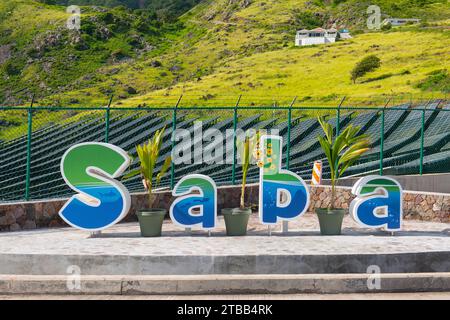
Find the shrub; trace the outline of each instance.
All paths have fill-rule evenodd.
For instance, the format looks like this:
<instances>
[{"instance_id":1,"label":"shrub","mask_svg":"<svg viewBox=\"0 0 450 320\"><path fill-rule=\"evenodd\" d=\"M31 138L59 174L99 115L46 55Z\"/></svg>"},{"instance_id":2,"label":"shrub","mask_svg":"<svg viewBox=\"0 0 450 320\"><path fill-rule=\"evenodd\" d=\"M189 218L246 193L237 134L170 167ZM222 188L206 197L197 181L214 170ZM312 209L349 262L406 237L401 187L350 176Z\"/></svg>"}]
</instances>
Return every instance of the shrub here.
<instances>
[{"instance_id":1,"label":"shrub","mask_svg":"<svg viewBox=\"0 0 450 320\"><path fill-rule=\"evenodd\" d=\"M151 62L150 61L150 66L157 68L162 66L162 63L160 61L156 60L155 60Z\"/></svg>"},{"instance_id":2,"label":"shrub","mask_svg":"<svg viewBox=\"0 0 450 320\"><path fill-rule=\"evenodd\" d=\"M381 26L381 30L383 31L387 31L392 29L392 25L389 21L388 23L386 23Z\"/></svg>"},{"instance_id":3,"label":"shrub","mask_svg":"<svg viewBox=\"0 0 450 320\"><path fill-rule=\"evenodd\" d=\"M363 29L356 29L352 31L353 36L361 34L364 34L365 33Z\"/></svg>"},{"instance_id":4,"label":"shrub","mask_svg":"<svg viewBox=\"0 0 450 320\"><path fill-rule=\"evenodd\" d=\"M5 70L7 75L12 76L19 75L21 73L21 69L18 66L11 62L7 62L5 66Z\"/></svg>"},{"instance_id":5,"label":"shrub","mask_svg":"<svg viewBox=\"0 0 450 320\"><path fill-rule=\"evenodd\" d=\"M38 49L33 47L29 49L28 48L27 55L32 58L36 58L40 57L40 53Z\"/></svg>"},{"instance_id":6,"label":"shrub","mask_svg":"<svg viewBox=\"0 0 450 320\"><path fill-rule=\"evenodd\" d=\"M121 60L129 57L128 54L121 49L116 49L118 50L114 50L111 54L111 58L115 61L119 61Z\"/></svg>"},{"instance_id":7,"label":"shrub","mask_svg":"<svg viewBox=\"0 0 450 320\"><path fill-rule=\"evenodd\" d=\"M440 70L436 70L428 74L428 77L423 80L416 85L416 87L424 91L440 91L446 93L450 93L450 75L446 69L442 69Z\"/></svg>"},{"instance_id":8,"label":"shrub","mask_svg":"<svg viewBox=\"0 0 450 320\"><path fill-rule=\"evenodd\" d=\"M369 55L357 63L351 72L351 78L354 84L355 83L357 79L363 76L367 73L375 70L380 67L381 63L381 60L375 55Z\"/></svg>"},{"instance_id":9,"label":"shrub","mask_svg":"<svg viewBox=\"0 0 450 320\"><path fill-rule=\"evenodd\" d=\"M128 41L127 39L128 44L134 48L141 49L143 48L142 39L138 36L140 35L131 35L130 37L129 35Z\"/></svg>"},{"instance_id":10,"label":"shrub","mask_svg":"<svg viewBox=\"0 0 450 320\"><path fill-rule=\"evenodd\" d=\"M325 22L325 19L322 15L318 14L308 11L300 11L296 10L294 13L294 22L296 27L299 28L312 29L321 26L323 26Z\"/></svg>"}]
</instances>

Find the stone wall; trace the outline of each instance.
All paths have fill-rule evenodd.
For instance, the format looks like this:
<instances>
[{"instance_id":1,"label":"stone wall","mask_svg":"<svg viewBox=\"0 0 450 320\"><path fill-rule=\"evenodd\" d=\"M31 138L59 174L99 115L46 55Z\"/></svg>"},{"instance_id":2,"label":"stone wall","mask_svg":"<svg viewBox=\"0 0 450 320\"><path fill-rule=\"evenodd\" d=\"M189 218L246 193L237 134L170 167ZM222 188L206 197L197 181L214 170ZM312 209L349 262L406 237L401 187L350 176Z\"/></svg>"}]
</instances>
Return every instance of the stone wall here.
<instances>
[{"instance_id":1,"label":"stone wall","mask_svg":"<svg viewBox=\"0 0 450 320\"><path fill-rule=\"evenodd\" d=\"M450 223L450 194L436 194L423 192L409 191L404 191L403 196L403 207L404 219L412 219L417 220ZM312 211L316 208L325 207L329 204L331 196L330 187L322 187L314 188L311 188L311 196L310 211ZM354 199L354 195L351 192L351 188L337 188L337 198L334 206L348 209L350 202Z\"/></svg>"},{"instance_id":2,"label":"stone wall","mask_svg":"<svg viewBox=\"0 0 450 320\"><path fill-rule=\"evenodd\" d=\"M39 202L29 202L0 205L0 231L14 231L41 228L68 226L59 216L58 212L67 200L63 200L51 200ZM420 192L404 192L403 204L404 218L409 219L450 223L450 194L435 194ZM221 208L239 207L240 187L223 187L218 189L218 202L219 212ZM326 207L330 200L330 187L311 187L311 199L309 211L313 212L315 208ZM132 197L132 206L130 212L124 221L128 222L136 220L135 211L147 207L147 194L134 194ZM351 188L337 188L337 197L335 205L347 209L354 197L351 193ZM255 184L247 187L246 192L246 203L256 211L258 203L258 192L259 186ZM169 209L173 199L169 191L158 193L155 207L159 207Z\"/></svg>"},{"instance_id":3,"label":"stone wall","mask_svg":"<svg viewBox=\"0 0 450 320\"><path fill-rule=\"evenodd\" d=\"M429 174L419 175L389 175L389 168L386 168L384 175L395 179L402 187L405 190L415 191L420 192L443 193L450 193L450 173ZM339 179L339 185L342 186L351 187L362 177L345 177ZM331 180L325 179L321 181L325 185L329 185Z\"/></svg>"}]
</instances>

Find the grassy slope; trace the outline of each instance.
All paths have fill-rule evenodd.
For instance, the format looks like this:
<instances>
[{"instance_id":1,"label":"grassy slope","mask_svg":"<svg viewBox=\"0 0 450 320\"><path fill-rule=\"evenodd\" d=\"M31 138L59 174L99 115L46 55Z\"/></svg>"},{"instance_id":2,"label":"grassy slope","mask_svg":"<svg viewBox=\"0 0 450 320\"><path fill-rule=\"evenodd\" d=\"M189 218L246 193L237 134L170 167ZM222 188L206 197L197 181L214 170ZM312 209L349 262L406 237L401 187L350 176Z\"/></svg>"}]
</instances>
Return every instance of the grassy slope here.
<instances>
[{"instance_id":1,"label":"grassy slope","mask_svg":"<svg viewBox=\"0 0 450 320\"><path fill-rule=\"evenodd\" d=\"M18 50L16 52L25 51L28 46L33 43L34 39L48 32L54 31L58 24L62 24L68 16L61 10L57 10L53 7L38 4L32 1L20 0L13 0L9 1L2 1L0 4L0 45L13 44L14 46L11 51ZM22 81L27 82L39 83L40 79L39 75L34 73L39 71L36 65L30 65L24 69L22 74L15 76L11 76L7 75L5 70L6 62L0 66L0 100L7 100L8 95L13 94L12 91L22 87L17 85ZM26 63L26 57L20 54L16 56L12 53L11 63L14 63L15 67L23 67Z\"/></svg>"},{"instance_id":2,"label":"grassy slope","mask_svg":"<svg viewBox=\"0 0 450 320\"><path fill-rule=\"evenodd\" d=\"M406 27L387 33L380 32L358 35L353 40L332 45L307 48L293 48L293 39L296 28L293 11L304 8L301 1L254 0L248 7L240 1L217 0L204 2L182 17L188 28L172 37L173 46L169 53L154 57L164 65L158 68L149 67L149 59L121 66L121 72L109 77L107 70L100 71L101 85L66 93L66 98L75 97L85 104L103 104L107 98L100 93L106 89L118 92L115 105L136 105L145 103L151 105L173 105L179 94L185 93L184 104L211 104L228 105L233 104L238 94L244 94L244 103L265 104L272 103L273 99L282 100L280 96L311 96L323 103L332 101L338 95L353 95L366 97L385 94L422 94L414 86L417 82L426 77L426 73L448 66L448 48L450 44L448 32L441 28L420 30L416 27ZM367 77L375 77L389 73L394 75L386 79L353 86L349 79L349 72L357 60L370 52L379 55L383 62L382 68ZM441 18L450 12L448 6L436 4L424 9L418 16ZM125 97L116 86L116 82L133 84L138 90L138 96ZM342 21L342 7L327 9L338 12ZM251 94L265 96L265 99L250 98ZM308 5L306 10L326 10ZM352 2L344 4L348 11L352 8ZM407 70L412 74L396 75ZM360 11L367 7L360 5L356 7ZM382 6L386 1L378 1ZM178 67L174 72L172 66Z\"/></svg>"},{"instance_id":3,"label":"grassy slope","mask_svg":"<svg viewBox=\"0 0 450 320\"><path fill-rule=\"evenodd\" d=\"M119 64L114 53L121 52L129 61L145 54L145 46L155 43L163 43L156 34L139 32L133 24L136 19L135 15L125 10L115 9L107 9L117 21L112 24L107 20L107 15L103 11L84 7L81 23L82 28L89 26L90 34L85 30L79 35L75 32L68 30L65 25L69 16L65 11L65 7L44 5L31 0L10 0L0 3L0 46L9 44L12 57L0 66L0 101L6 104L11 104L15 105L28 102L32 93L36 91L38 98L53 95L53 104L60 104L59 98L60 94L79 87L79 82L83 79L89 86L100 82L95 79L96 70L106 65ZM131 37L136 37L143 44L141 48L130 44ZM16 75L7 72L8 65L13 65L18 71ZM122 90L127 90L128 84L121 84Z\"/></svg>"},{"instance_id":4,"label":"grassy slope","mask_svg":"<svg viewBox=\"0 0 450 320\"><path fill-rule=\"evenodd\" d=\"M68 96L79 97L83 102L88 103L98 104L105 100L99 89L108 88L115 91L115 82L131 82L138 92L149 91L160 88L170 88L174 84L191 79L197 79L211 73L227 61L231 61L237 58L272 49L282 48L283 34L267 33L267 25L261 25L256 21L247 25L242 18L234 18L227 22L223 19L226 14L222 11L228 1L220 0L210 4L206 1L184 16L183 20L187 26L183 32L173 35L171 53L165 54L155 58L164 65L158 68L149 67L150 58L143 61L120 66L121 71L112 77L108 75L109 66L100 71L99 79L102 83L100 87L88 88L84 90L68 93ZM214 16L213 20L207 20L208 16ZM123 94L118 92L119 99ZM283 35L288 37L287 32Z\"/></svg>"},{"instance_id":5,"label":"grassy slope","mask_svg":"<svg viewBox=\"0 0 450 320\"><path fill-rule=\"evenodd\" d=\"M39 100L39 104L60 105L106 105L110 91L115 94L115 106L135 106L139 104L173 106L179 95L184 92L183 105L234 105L238 94L244 94L240 105L270 105L275 101L280 105L287 105L295 95L299 95L299 103L312 104L335 105L342 95L352 96L346 104L380 103L373 95L408 94L424 94L414 87L417 82L425 78L428 72L449 66L448 48L450 44L449 33L443 28L428 28L406 27L386 33L381 32L358 35L352 40L325 46L298 48L292 47L295 30L301 26L295 19L295 11L340 12L335 14L339 21L345 21L352 10L352 1L344 4L347 9L309 6L304 9L305 0L254 0L247 6L243 1L209 0L203 2L182 17L185 28L165 32L165 42L155 43L156 49L130 61L107 63L96 60L96 52L90 51L77 52L81 56L76 65L68 65L67 71L61 68L61 73L45 73L41 66L45 60L29 64L16 79L20 85L29 81L30 87L37 86L34 77L54 82L63 81L60 92ZM67 16L61 7L37 5L31 0L12 0L8 3L0 2L0 32L6 26L15 32L7 38L2 37L0 45L12 40L23 47L29 46L33 40L49 30L53 30L65 22ZM362 56L375 52L382 60L382 67L365 78L372 78L387 74L393 74L386 79L353 85L349 78L349 71ZM1 131L0 139L15 137L25 130L26 113L11 112L6 115L7 120L17 124ZM449 26L449 20L442 20L450 11L449 6L435 5L427 8L417 16L441 20L441 26ZM70 112L36 113L34 125L36 129L46 123L70 117ZM118 35L101 44L101 48L130 50L126 41L127 34ZM3 86L6 78L0 77L0 93L8 92ZM68 49L65 53L56 57L65 64L64 56L74 51ZM129 85L139 92L133 95L126 92ZM153 61L160 61L162 66L154 67ZM20 21L24 28L14 28ZM13 83L9 88L21 88ZM360 20L351 22L357 27ZM360 4L358 10L364 10L364 6ZM410 73L401 75L404 70Z\"/></svg>"},{"instance_id":6,"label":"grassy slope","mask_svg":"<svg viewBox=\"0 0 450 320\"><path fill-rule=\"evenodd\" d=\"M65 91L78 86L79 79L84 79L90 84L97 84L95 77L97 70L105 65L125 64L125 62L117 62L111 61L111 54L118 50L129 55L130 59L136 58L141 52L129 44L130 35L138 34L146 43L151 43L156 37L140 33L132 26L114 33L108 39L98 40L91 36L86 36L83 41L88 44L87 48L80 50L75 47L71 41L76 34L70 31L64 26L69 15L65 11L65 7L44 5L31 0L9 0L0 2L0 48L10 47L10 58L0 63L0 103L7 105L16 105L29 104L32 93L36 93L40 104L42 97L53 95L52 105L57 106L71 101L61 99ZM26 132L26 112L18 111L0 112L0 139L10 139ZM35 112L33 127L36 129L49 122L59 122L72 116L72 112ZM85 9L81 22L96 18L98 23L93 24L95 28L102 27L102 12ZM122 11L118 13L111 9L115 16L131 23L135 18L130 14ZM116 87L126 90L129 85L116 83ZM10 74L7 69L12 67L16 70L16 74ZM55 40L52 45L48 44Z\"/></svg>"},{"instance_id":7,"label":"grassy slope","mask_svg":"<svg viewBox=\"0 0 450 320\"><path fill-rule=\"evenodd\" d=\"M384 34L376 33L360 35L356 39L331 45L306 48L290 48L257 54L230 62L217 69L215 73L198 81L193 81L177 85L170 90L163 90L123 101L123 105L135 105L145 102L152 104L151 97L168 93L194 95L199 93L220 98L227 95L268 96L267 104L272 96L279 100L281 96L298 96L309 102L308 97L320 103L335 103L338 95L356 96L369 102L373 96L415 94L422 95L420 90L411 85L425 78L427 73L450 65L450 56L448 52L450 41L449 37L437 32L416 32L407 31ZM353 85L348 74L360 57L374 53L382 59L382 67L364 78L373 78L387 74L392 74L390 78ZM258 99L249 97L246 100L248 104L259 104ZM190 103L205 104L200 99ZM215 104L214 98L207 104ZM408 74L401 74L406 70ZM286 98L281 100L286 103Z\"/></svg>"}]
</instances>

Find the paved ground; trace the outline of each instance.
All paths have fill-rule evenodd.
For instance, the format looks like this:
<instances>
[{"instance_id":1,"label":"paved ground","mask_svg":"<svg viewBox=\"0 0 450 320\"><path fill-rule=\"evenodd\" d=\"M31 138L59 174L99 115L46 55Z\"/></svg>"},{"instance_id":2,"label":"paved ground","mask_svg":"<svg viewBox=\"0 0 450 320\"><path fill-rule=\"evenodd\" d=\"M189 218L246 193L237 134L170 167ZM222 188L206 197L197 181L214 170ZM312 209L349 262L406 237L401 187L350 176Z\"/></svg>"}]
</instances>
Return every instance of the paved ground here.
<instances>
[{"instance_id":1,"label":"paved ground","mask_svg":"<svg viewBox=\"0 0 450 320\"><path fill-rule=\"evenodd\" d=\"M102 296L72 296L64 295L60 296L44 295L20 295L8 296L0 295L0 300L86 300L450 300L450 292L420 292L418 293L379 293L357 294L308 294L254 295L222 295L200 296L196 295L182 296L176 296L172 295L166 296L154 296L150 295L144 296L116 296L112 295Z\"/></svg>"},{"instance_id":2,"label":"paved ground","mask_svg":"<svg viewBox=\"0 0 450 320\"><path fill-rule=\"evenodd\" d=\"M219 217L219 227L208 237L207 231L195 230L190 235L167 220L163 227L163 238L141 238L139 232L139 227L136 223L115 225L99 236L92 238L89 233L69 228L28 231L0 234L0 254L26 254L117 255L162 256L183 255L187 256L196 255L245 255L272 254L293 255L324 254L397 253L450 251L450 224L413 221L404 221L404 231L398 232L394 236L382 231L363 229L347 216L344 222L343 236L325 237L319 235L317 216L308 214L290 223L290 231L287 235L280 232L281 226L272 229L272 237L268 237L268 228L259 223L256 215L251 218L249 237L225 237L223 220Z\"/></svg>"},{"instance_id":3,"label":"paved ground","mask_svg":"<svg viewBox=\"0 0 450 320\"><path fill-rule=\"evenodd\" d=\"M163 227L163 236L159 238L141 238L138 223L116 225L94 238L89 233L69 228L26 231L0 234L0 273L15 275L57 275L70 277L80 271L84 275L145 275L252 274L256 275L326 273L366 273L368 266L377 265L384 273L450 272L450 224L413 221L405 221L404 230L393 235L380 230L370 230L359 227L349 216L345 217L342 236L320 236L316 215L309 214L291 223L289 234L282 234L280 225L272 229L270 237L267 227L260 224L257 216L251 216L248 237L225 237L224 221L219 217L218 228L210 234L199 229L188 233L167 220ZM56 298L60 299L77 298L133 299L137 298L154 299L225 299L401 299L417 298L422 299L449 298L448 293L405 294L301 295L203 296L174 296L169 294L187 292L208 293L208 290L170 290L166 281L161 284L149 283L146 290L140 288L138 280L136 293L142 294L149 293L168 294L164 296L125 297L115 296L30 296L22 295L3 298ZM393 291L413 291L417 288L448 291L448 285L435 287L414 282L415 278L410 281L390 281ZM250 291L255 293L266 292L360 292L365 290L347 290L357 285L367 286L365 277L362 281L339 282L346 290L337 290L324 286L323 290L297 291L288 290ZM33 285L36 290L23 290L17 282L5 283L15 288L4 289L3 293L66 293L67 282L64 277L63 290L41 290L39 281ZM122 286L120 282L117 290L108 289L96 293L103 294L120 293ZM224 291L220 288L209 293L234 292L246 292L237 290ZM69 271L68 267L76 266L81 269ZM266 287L274 288L272 283ZM94 290L85 292L92 294Z\"/></svg>"}]
</instances>

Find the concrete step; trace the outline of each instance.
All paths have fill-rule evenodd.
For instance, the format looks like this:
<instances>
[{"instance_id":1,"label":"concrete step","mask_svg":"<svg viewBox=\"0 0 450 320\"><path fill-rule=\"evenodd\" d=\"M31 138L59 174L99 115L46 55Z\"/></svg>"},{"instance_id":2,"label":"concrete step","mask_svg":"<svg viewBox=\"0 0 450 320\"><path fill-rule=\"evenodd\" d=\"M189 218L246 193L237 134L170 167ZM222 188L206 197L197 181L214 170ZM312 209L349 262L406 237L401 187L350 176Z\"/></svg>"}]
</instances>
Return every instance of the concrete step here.
<instances>
[{"instance_id":1,"label":"concrete step","mask_svg":"<svg viewBox=\"0 0 450 320\"><path fill-rule=\"evenodd\" d=\"M393 253L353 252L346 254L334 253L329 249L312 253L299 253L276 251L272 254L257 253L216 255L212 254L180 253L176 255L164 255L162 251L157 254L148 255L134 253L117 255L113 253L109 255L99 253L95 254L81 252L72 254L71 249L65 249L69 253L29 254L6 254L0 253L0 274L59 275L66 275L68 267L78 265L84 275L177 275L244 274L315 274L366 273L369 266L378 266L382 273L407 273L450 272L450 251L410 252L394 252L402 249L402 244L394 244L398 247L393 249ZM249 251L257 245L255 242L248 244L249 239L238 239L242 241L243 250ZM274 243L279 243L281 248L288 245L282 242L293 243L292 238L280 238ZM331 246L331 240L324 242L325 236L317 240ZM359 237L352 240L356 242L364 240ZM341 243L340 248L345 248L346 243ZM163 248L163 243L155 248ZM343 242L349 239L337 239ZM307 242L300 238L298 241ZM386 244L380 242L380 246ZM235 243L229 246L239 245ZM154 247L148 247L150 251ZM310 244L306 242L305 247Z\"/></svg>"},{"instance_id":2,"label":"concrete step","mask_svg":"<svg viewBox=\"0 0 450 320\"><path fill-rule=\"evenodd\" d=\"M193 229L190 235L170 223L163 224L163 237L151 238L141 237L138 224L134 223L119 224L92 238L88 232L70 228L0 233L0 274L49 275L66 275L69 267L79 267L82 275L117 275L121 276L160 275L177 275L256 274L345 274L366 273L371 266L377 266L383 274L392 273L411 273L450 272L450 236L448 224L416 221L405 221L405 230L391 235L384 232L360 229L347 216L342 236L320 236L318 229L317 216L306 215L297 222L290 223L290 233L273 232L269 237L267 227L252 221L247 237L226 237L222 219L220 230L214 231L210 237L203 231Z\"/></svg>"},{"instance_id":3,"label":"concrete step","mask_svg":"<svg viewBox=\"0 0 450 320\"><path fill-rule=\"evenodd\" d=\"M0 295L30 295L34 294L47 295L184 295L250 294L290 294L311 293L322 294L345 293L415 292L450 292L450 272L445 273L429 273L379 274L379 282L374 274L301 274L291 275L279 274L269 275L265 274L257 275L179 275L159 276L99 275L70 276L54 275L0 275Z\"/></svg>"}]
</instances>

